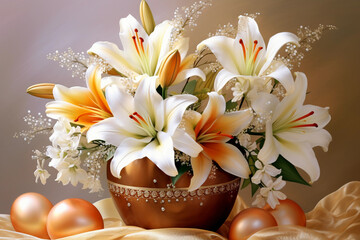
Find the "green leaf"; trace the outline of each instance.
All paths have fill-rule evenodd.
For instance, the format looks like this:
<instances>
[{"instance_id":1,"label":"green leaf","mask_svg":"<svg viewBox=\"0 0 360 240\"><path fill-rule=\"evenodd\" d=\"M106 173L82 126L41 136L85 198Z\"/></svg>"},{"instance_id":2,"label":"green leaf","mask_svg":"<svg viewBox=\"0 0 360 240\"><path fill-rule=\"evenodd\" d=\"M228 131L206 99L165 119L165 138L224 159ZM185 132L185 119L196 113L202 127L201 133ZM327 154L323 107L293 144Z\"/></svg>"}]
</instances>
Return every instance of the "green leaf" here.
<instances>
[{"instance_id":1,"label":"green leaf","mask_svg":"<svg viewBox=\"0 0 360 240\"><path fill-rule=\"evenodd\" d=\"M250 178L246 179L245 180L244 178L243 183L241 187L241 189L243 189L249 185L251 181L250 182Z\"/></svg>"},{"instance_id":2,"label":"green leaf","mask_svg":"<svg viewBox=\"0 0 360 240\"><path fill-rule=\"evenodd\" d=\"M192 170L191 165L185 164L181 164L180 162L176 162L176 166L178 171L178 175L174 177L171 177L172 183L174 186L176 183L180 178L183 174L191 170Z\"/></svg>"},{"instance_id":3,"label":"green leaf","mask_svg":"<svg viewBox=\"0 0 360 240\"><path fill-rule=\"evenodd\" d=\"M251 182L251 187L252 197L253 197L259 188L259 185L252 183Z\"/></svg>"},{"instance_id":4,"label":"green leaf","mask_svg":"<svg viewBox=\"0 0 360 240\"><path fill-rule=\"evenodd\" d=\"M259 144L260 149L264 147L263 146L265 142L265 138L263 137L260 138L255 141Z\"/></svg>"},{"instance_id":5,"label":"green leaf","mask_svg":"<svg viewBox=\"0 0 360 240\"><path fill-rule=\"evenodd\" d=\"M237 102L233 102L230 100L226 102L226 111L232 110L237 108Z\"/></svg>"},{"instance_id":6,"label":"green leaf","mask_svg":"<svg viewBox=\"0 0 360 240\"><path fill-rule=\"evenodd\" d=\"M115 147L113 148L109 148L108 151L107 156L105 160L106 161L108 161L112 159L115 153L116 149Z\"/></svg>"},{"instance_id":7,"label":"green leaf","mask_svg":"<svg viewBox=\"0 0 360 240\"><path fill-rule=\"evenodd\" d=\"M162 97L162 89L161 85L159 85L156 90Z\"/></svg>"},{"instance_id":8,"label":"green leaf","mask_svg":"<svg viewBox=\"0 0 360 240\"><path fill-rule=\"evenodd\" d=\"M196 80L191 80L193 81L189 81L186 85L184 89L183 93L192 94L193 94L196 86L197 82Z\"/></svg>"},{"instance_id":9,"label":"green leaf","mask_svg":"<svg viewBox=\"0 0 360 240\"><path fill-rule=\"evenodd\" d=\"M294 182L306 185L311 186L310 184L303 179L293 164L292 164L283 157L280 155L278 158L272 165L279 169L281 169L281 172L279 176L282 176L284 180L292 182Z\"/></svg>"}]
</instances>

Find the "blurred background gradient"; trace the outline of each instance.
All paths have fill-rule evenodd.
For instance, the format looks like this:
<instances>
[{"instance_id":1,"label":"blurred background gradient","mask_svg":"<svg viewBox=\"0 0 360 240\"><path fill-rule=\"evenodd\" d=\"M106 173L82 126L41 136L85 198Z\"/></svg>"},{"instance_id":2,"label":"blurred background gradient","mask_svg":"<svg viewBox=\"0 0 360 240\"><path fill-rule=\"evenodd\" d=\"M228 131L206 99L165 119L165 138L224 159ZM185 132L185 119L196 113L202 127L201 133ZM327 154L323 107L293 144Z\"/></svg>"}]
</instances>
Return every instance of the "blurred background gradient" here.
<instances>
[{"instance_id":1,"label":"blurred background gradient","mask_svg":"<svg viewBox=\"0 0 360 240\"><path fill-rule=\"evenodd\" d=\"M31 159L32 149L40 149L50 143L46 136L38 137L29 144L20 139L13 138L14 134L26 128L23 118L29 109L35 114L39 112L44 113L46 100L33 97L25 93L27 86L43 82L60 83L66 86L84 86L84 81L70 77L71 73L59 67L57 63L47 60L46 55L57 50L61 52L70 47L76 52L86 52L95 41L105 40L120 44L118 36L119 29L118 20L130 14L139 19L138 7L141 0L111 0L101 1L95 0L59 1L37 0L2 0L0 10L0 59L1 85L0 104L1 118L0 131L1 135L0 146L0 213L9 213L11 205L15 198L24 192L37 192L46 196L54 203L67 198L82 198L92 202L109 196L104 178L103 184L106 190L101 194L89 194L87 190L62 185L54 181L56 173L51 170L52 175L44 187L40 182L36 185L33 173L37 164ZM208 37L208 32L214 32L219 26L230 22L236 27L238 14L261 12L257 20L262 34L266 42L273 34L284 31L295 32L300 25L316 28L319 23L336 25L338 30L325 33L323 37L305 57L299 70L306 73L309 81L307 103L324 107L329 106L332 120L326 128L332 135L333 139L327 154L316 148L316 153L321 169L321 178L310 187L288 183L284 191L290 199L296 200L306 211L311 210L319 200L349 181L360 180L359 134L360 106L360 81L358 73L360 62L359 0L291 0L213 0L213 6L205 10L193 32L187 32L191 39L190 51L194 51L197 43ZM167 19L172 19L175 8L192 4L194 0L148 0L157 23ZM248 188L240 193L249 204L251 200Z\"/></svg>"}]
</instances>

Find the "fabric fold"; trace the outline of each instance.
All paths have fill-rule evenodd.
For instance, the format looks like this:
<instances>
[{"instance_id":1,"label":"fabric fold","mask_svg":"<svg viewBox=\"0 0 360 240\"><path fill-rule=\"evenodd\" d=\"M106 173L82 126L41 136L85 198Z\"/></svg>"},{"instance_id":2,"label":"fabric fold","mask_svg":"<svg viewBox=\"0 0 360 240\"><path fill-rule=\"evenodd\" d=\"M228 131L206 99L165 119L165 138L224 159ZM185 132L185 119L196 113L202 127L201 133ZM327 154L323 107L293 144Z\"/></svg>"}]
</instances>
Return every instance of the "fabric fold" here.
<instances>
[{"instance_id":1,"label":"fabric fold","mask_svg":"<svg viewBox=\"0 0 360 240\"><path fill-rule=\"evenodd\" d=\"M319 240L332 239L336 240L347 239L360 239L360 181L346 183L344 186L320 200L313 210L306 214L307 220L307 227L293 226L281 226L264 229L251 236L248 240L268 240L272 239L293 240L299 240L306 239ZM200 229L172 228L157 229L147 230L139 227L131 226L126 226L119 216L110 197L99 201L93 204L98 208L104 219L105 229L80 234L60 239L58 240L109 240L122 239L126 240L139 239L145 239L176 240L180 239L203 240L226 240L231 222L238 212L248 207L242 199L238 196L233 209L225 223L220 228L217 233ZM10 220L10 216L6 214L0 214L0 240L13 240L17 239L26 240L41 240L36 237L14 231Z\"/></svg>"}]
</instances>

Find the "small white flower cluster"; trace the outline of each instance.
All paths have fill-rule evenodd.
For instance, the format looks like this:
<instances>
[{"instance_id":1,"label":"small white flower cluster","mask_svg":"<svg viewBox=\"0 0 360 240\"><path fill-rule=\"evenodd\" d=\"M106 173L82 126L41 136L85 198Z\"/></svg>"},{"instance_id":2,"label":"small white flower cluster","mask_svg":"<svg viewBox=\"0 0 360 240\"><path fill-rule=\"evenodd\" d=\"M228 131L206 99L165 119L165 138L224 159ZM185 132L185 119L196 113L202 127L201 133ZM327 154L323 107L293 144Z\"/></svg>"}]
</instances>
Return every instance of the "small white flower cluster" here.
<instances>
[{"instance_id":1,"label":"small white flower cluster","mask_svg":"<svg viewBox=\"0 0 360 240\"><path fill-rule=\"evenodd\" d=\"M73 186L76 186L79 182L85 184L87 178L87 174L85 170L81 168L80 152L79 152L78 148L81 136L81 127L71 127L70 122L62 118L61 117L54 126L54 131L50 138L52 145L47 147L46 155L51 159L49 166L55 168L58 172L57 176L56 181L61 182L66 186L70 181Z\"/></svg>"},{"instance_id":2,"label":"small white flower cluster","mask_svg":"<svg viewBox=\"0 0 360 240\"><path fill-rule=\"evenodd\" d=\"M248 159L252 159L255 161L254 166L256 168L255 172L251 178L250 181L254 184L261 186L260 192L257 195L253 203L252 204L260 208L265 206L266 202L273 208L274 208L279 204L279 200L283 200L286 199L286 195L279 191L285 186L286 182L282 180L282 176L278 177L281 173L281 169L278 169L272 165L264 163L257 159L257 151L258 153L256 142L253 142L251 136L245 133L240 133L237 137L240 145L246 149L245 154ZM276 179L274 182L274 177Z\"/></svg>"},{"instance_id":3,"label":"small white flower cluster","mask_svg":"<svg viewBox=\"0 0 360 240\"><path fill-rule=\"evenodd\" d=\"M64 185L71 183L74 187L79 183L83 184L83 189L90 189L90 193L102 191L103 189L100 180L100 169L108 156L115 151L113 148L106 145L98 145L90 146L86 142L86 138L82 135L80 126L75 127L71 125L69 121L63 118L59 118L53 128L53 132L49 139L53 144L47 147L45 153L35 149L32 159L37 161L37 167L34 173L36 180L36 184L40 178L41 184L46 184L46 180L51 176L44 166L47 161L49 166L54 168L58 171L56 181L60 182ZM80 166L85 166L85 169Z\"/></svg>"},{"instance_id":4,"label":"small white flower cluster","mask_svg":"<svg viewBox=\"0 0 360 240\"><path fill-rule=\"evenodd\" d=\"M270 179L265 185L265 187L262 187L256 197L254 202L251 204L261 207L265 206L266 201L269 205L270 205L270 207L274 209L279 203L279 200L283 200L286 199L286 195L280 191L278 190L280 190L285 186L286 182L282 180L282 176L281 176L274 181L270 178ZM263 176L266 174L270 174L271 173L268 169L268 173L265 173ZM261 171L263 170L259 170L257 171Z\"/></svg>"}]
</instances>

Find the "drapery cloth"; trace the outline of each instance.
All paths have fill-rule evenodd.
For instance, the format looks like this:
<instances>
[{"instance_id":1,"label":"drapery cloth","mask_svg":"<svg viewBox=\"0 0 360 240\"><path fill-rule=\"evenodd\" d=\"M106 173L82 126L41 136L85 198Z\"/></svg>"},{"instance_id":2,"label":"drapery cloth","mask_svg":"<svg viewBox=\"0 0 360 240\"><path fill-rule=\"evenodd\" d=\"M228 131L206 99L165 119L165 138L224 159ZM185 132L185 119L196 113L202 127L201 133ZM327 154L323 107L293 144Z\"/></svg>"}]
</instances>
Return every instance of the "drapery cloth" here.
<instances>
[{"instance_id":1,"label":"drapery cloth","mask_svg":"<svg viewBox=\"0 0 360 240\"><path fill-rule=\"evenodd\" d=\"M293 240L306 240L310 239L314 240L333 239L337 240L352 239L360 239L360 181L348 183L339 189L320 200L313 210L306 214L307 220L307 227L293 226L284 226L268 228L260 231L251 236L248 240L266 240L270 239ZM94 204L100 211L104 219L105 229L94 231L63 238L60 240L133 240L138 239L163 240L203 240L207 239L216 240L222 240L226 239L231 221L238 212L247 207L239 196L228 219L217 233L199 229L171 228L148 230L132 226L127 226L123 223L116 210L111 199L104 199L99 201ZM9 215L4 214L0 214L0 240L13 240L17 239L26 240L39 240L39 238L21 233L15 232L10 221Z\"/></svg>"}]
</instances>

